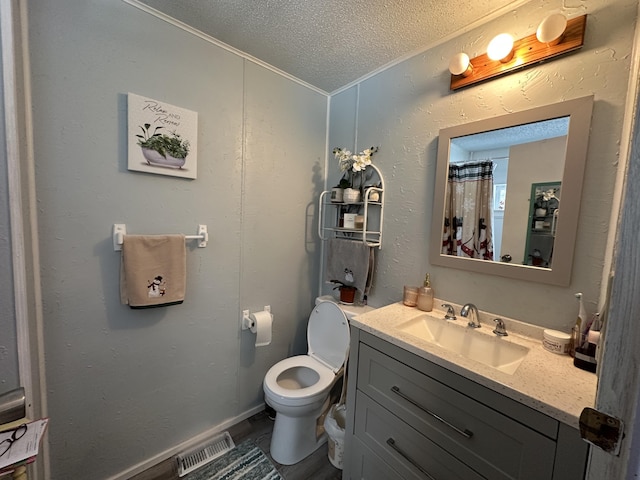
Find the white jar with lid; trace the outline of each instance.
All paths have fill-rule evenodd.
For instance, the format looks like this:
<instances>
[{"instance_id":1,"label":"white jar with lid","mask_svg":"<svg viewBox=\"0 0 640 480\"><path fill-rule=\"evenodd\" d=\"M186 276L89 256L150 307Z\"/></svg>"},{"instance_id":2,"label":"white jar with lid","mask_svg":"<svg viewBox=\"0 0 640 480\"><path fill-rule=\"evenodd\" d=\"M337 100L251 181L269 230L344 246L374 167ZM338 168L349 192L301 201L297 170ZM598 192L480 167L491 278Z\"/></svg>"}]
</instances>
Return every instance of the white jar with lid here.
<instances>
[{"instance_id":1,"label":"white jar with lid","mask_svg":"<svg viewBox=\"0 0 640 480\"><path fill-rule=\"evenodd\" d=\"M568 355L570 352L571 335L570 334L554 330L545 329L543 332L543 347L550 352L562 355Z\"/></svg>"}]
</instances>

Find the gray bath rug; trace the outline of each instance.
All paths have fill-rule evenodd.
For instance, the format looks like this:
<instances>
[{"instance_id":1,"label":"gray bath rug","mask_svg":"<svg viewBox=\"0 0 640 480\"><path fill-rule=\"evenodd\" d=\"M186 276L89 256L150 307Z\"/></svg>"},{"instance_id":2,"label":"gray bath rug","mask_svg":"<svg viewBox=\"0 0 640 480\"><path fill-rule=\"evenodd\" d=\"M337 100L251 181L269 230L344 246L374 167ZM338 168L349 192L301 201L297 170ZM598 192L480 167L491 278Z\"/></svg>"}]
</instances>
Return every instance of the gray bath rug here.
<instances>
[{"instance_id":1,"label":"gray bath rug","mask_svg":"<svg viewBox=\"0 0 640 480\"><path fill-rule=\"evenodd\" d=\"M266 455L258 448L254 442L249 440L239 445L224 455L199 469L192 472L182 478L185 480L284 480Z\"/></svg>"}]
</instances>

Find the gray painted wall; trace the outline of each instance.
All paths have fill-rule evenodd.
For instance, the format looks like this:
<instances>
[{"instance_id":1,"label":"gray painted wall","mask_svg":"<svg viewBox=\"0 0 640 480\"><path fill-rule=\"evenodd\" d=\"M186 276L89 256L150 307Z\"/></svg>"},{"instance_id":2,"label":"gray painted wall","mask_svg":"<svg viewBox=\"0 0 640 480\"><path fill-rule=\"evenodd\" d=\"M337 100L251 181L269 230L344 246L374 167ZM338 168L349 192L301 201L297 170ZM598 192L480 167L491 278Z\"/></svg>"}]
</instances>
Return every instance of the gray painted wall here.
<instances>
[{"instance_id":1,"label":"gray painted wall","mask_svg":"<svg viewBox=\"0 0 640 480\"><path fill-rule=\"evenodd\" d=\"M263 404L262 381L268 368L278 360L306 349L304 330L318 286L318 241L307 226L314 223L312 206L323 186L327 98L312 90L119 1L62 0L54 2L29 1L35 149L40 239L52 478L108 478ZM114 252L110 235L112 223L126 223L129 233L195 233L199 222L209 225L210 243L204 250L190 243L187 255L187 293L184 305L134 312L118 302L120 253ZM126 92L136 93L199 112L198 180L127 171ZM255 351L252 333L240 331L241 309L259 310L271 304L275 319L272 345Z\"/></svg>"},{"instance_id":2,"label":"gray painted wall","mask_svg":"<svg viewBox=\"0 0 640 480\"><path fill-rule=\"evenodd\" d=\"M370 305L382 305L401 300L403 284L421 284L425 272L430 272L436 296L460 304L472 301L482 310L552 328L566 329L575 322L578 307L573 293L583 291L588 311L597 310L605 259L612 254L607 249L607 231L611 214L627 88L629 65L637 5L635 0L593 0L572 8L556 0L544 2L530 2L507 15L453 39L384 71L337 95L331 96L330 147L341 146L353 148L356 136L358 150L373 145L381 146L373 160L386 178L384 243L379 255ZM428 255L438 132L442 128L592 94L596 95L571 285L565 288L503 278L430 265ZM507 30L517 38L530 34L547 12L558 10L572 17L588 12L586 44L579 52L457 92L449 91L448 61L456 52L465 51L472 57L484 52L488 41L497 34ZM348 105L357 105L357 129L343 111ZM352 132L351 138L345 138L345 132Z\"/></svg>"}]
</instances>

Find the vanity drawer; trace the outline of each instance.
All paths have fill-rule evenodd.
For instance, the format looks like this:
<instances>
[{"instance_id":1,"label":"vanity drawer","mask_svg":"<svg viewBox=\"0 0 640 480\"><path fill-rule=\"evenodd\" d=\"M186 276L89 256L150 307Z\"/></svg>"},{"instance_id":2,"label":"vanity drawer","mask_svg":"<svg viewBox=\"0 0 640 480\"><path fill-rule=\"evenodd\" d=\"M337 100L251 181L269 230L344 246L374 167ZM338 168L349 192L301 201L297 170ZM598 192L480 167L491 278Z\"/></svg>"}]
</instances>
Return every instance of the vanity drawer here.
<instances>
[{"instance_id":1,"label":"vanity drawer","mask_svg":"<svg viewBox=\"0 0 640 480\"><path fill-rule=\"evenodd\" d=\"M356 403L355 436L359 439L395 471L399 472L401 478L408 480L422 480L426 478L434 480L480 480L485 478L461 462L434 442L403 422L390 412L360 392L357 393ZM360 478L372 478L387 479L381 471L372 477L366 476Z\"/></svg>"},{"instance_id":2,"label":"vanity drawer","mask_svg":"<svg viewBox=\"0 0 640 480\"><path fill-rule=\"evenodd\" d=\"M357 383L358 389L393 413L433 442L483 475L493 480L504 479L539 479L552 477L555 457L555 441L533 430L439 381L412 368L366 345L360 343Z\"/></svg>"}]
</instances>

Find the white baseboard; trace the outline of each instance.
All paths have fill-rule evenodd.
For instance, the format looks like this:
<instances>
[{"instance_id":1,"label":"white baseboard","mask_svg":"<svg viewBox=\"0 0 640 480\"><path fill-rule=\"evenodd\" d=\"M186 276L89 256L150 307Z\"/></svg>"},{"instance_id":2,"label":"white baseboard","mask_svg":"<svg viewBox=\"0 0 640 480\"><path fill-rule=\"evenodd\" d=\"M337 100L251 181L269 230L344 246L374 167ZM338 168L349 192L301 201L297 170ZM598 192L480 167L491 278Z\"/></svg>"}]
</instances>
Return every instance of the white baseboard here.
<instances>
[{"instance_id":1,"label":"white baseboard","mask_svg":"<svg viewBox=\"0 0 640 480\"><path fill-rule=\"evenodd\" d=\"M205 431L199 435L154 456L118 474L108 478L107 480L127 480L136 475L182 452L190 449L225 430L260 412L266 407L263 403L246 411L241 414Z\"/></svg>"}]
</instances>

